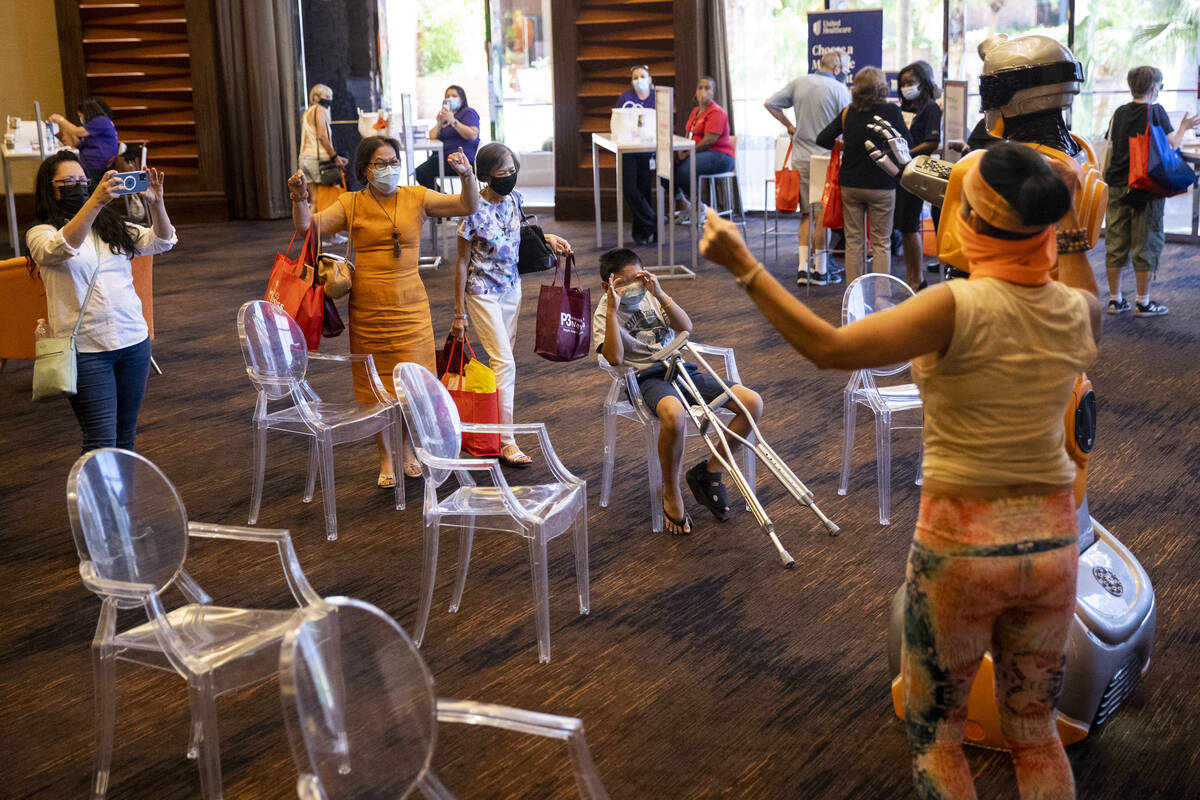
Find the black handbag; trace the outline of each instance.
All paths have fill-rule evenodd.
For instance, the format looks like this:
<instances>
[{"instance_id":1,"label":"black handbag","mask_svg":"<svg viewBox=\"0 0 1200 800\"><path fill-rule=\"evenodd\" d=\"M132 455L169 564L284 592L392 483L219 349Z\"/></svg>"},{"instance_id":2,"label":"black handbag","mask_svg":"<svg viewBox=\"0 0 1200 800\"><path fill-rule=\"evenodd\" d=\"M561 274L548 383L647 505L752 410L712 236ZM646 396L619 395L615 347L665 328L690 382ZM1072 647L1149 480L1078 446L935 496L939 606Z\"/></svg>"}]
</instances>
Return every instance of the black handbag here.
<instances>
[{"instance_id":1,"label":"black handbag","mask_svg":"<svg viewBox=\"0 0 1200 800\"><path fill-rule=\"evenodd\" d=\"M342 170L335 159L323 159L318 161L319 174L318 175L318 184L329 186L340 184L341 180Z\"/></svg>"},{"instance_id":2,"label":"black handbag","mask_svg":"<svg viewBox=\"0 0 1200 800\"><path fill-rule=\"evenodd\" d=\"M521 223L518 263L518 274L525 274L545 271L553 267L555 263L555 255L546 241L544 231L536 224L536 216L526 216L518 201L518 211Z\"/></svg>"}]
</instances>

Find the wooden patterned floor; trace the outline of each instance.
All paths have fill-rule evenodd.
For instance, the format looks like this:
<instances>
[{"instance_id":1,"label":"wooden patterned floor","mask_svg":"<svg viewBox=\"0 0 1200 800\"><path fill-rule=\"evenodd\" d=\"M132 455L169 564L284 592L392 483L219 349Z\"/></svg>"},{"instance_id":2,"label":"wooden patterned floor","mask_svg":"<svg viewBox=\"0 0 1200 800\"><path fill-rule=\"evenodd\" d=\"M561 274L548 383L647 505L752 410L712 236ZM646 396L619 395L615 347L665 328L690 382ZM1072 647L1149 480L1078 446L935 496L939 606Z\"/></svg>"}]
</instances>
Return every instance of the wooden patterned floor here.
<instances>
[{"instance_id":1,"label":"wooden patterned floor","mask_svg":"<svg viewBox=\"0 0 1200 800\"><path fill-rule=\"evenodd\" d=\"M886 798L911 796L906 740L891 710L884 638L889 597L899 583L916 510L914 431L894 437L894 525L877 525L871 427L861 423L848 496L837 497L844 373L817 371L792 352L723 273L704 263L698 280L671 283L668 289L693 317L698 340L735 346L744 381L765 397L764 433L844 531L831 539L765 475L760 494L798 565L787 573L743 510L722 526L694 507L697 531L688 539L651 534L638 434L621 422L613 505L599 508L600 410L607 380L591 360L552 365L531 353L538 279L527 279L518 339L518 421L545 420L563 462L588 481L592 614L577 615L568 537L550 545L552 662L537 664L526 550L512 535L479 533L462 610L447 614L456 544L443 546L435 604L423 650L441 696L481 700L582 717L599 772L614 798ZM1081 798L1179 798L1200 796L1200 701L1188 678L1200 657L1200 539L1197 535L1200 368L1200 249L1170 245L1154 289L1172 313L1162 318L1107 317L1100 362L1090 372L1099 397L1100 428L1091 482L1092 511L1137 554L1156 583L1159 637L1147 678L1107 727L1069 750ZM85 797L93 748L89 646L100 605L80 584L63 498L67 472L78 453L79 433L66 403L30 404L30 364L10 363L0 377L3 633L4 797ZM156 260L157 358L166 374L150 378L137 447L177 483L192 519L244 525L249 500L251 387L245 377L233 320L240 302L261 296L273 254L288 238L286 222L194 226L180 230L180 247ZM325 541L320 503L301 504L305 452L298 442L274 436L260 525L290 528L303 566L319 593L352 595L378 605L407 627L415 620L420 555L420 491L411 485L404 513L376 488L372 444L342 446L336 456L341 539ZM188 713L183 683L173 676L122 665L111 798L185 798L199 796L198 771L185 757ZM573 793L566 753L556 742L443 725L434 762L442 780L463 798L567 797ZM274 680L220 699L219 707L225 792L228 798L293 797L295 779ZM200 541L190 552L191 571L220 603L284 607L288 598L273 555L258 548ZM1007 756L975 750L969 753L981 798L1016 796ZM451 322L451 270L426 274L439 341ZM590 224L547 225L575 241L587 284L599 298ZM826 319L837 321L842 287L813 288L810 302ZM791 279L796 245L785 241L772 273ZM509 478L535 481L547 472L540 466ZM345 336L326 347L345 352Z\"/></svg>"}]
</instances>

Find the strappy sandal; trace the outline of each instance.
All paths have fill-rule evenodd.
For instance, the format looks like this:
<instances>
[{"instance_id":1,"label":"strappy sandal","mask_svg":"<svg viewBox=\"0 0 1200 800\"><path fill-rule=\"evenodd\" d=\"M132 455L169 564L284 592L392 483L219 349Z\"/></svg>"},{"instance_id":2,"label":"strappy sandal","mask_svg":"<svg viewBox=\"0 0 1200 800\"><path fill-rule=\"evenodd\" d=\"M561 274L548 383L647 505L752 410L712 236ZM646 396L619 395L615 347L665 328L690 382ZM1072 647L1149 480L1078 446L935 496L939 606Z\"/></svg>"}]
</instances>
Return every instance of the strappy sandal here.
<instances>
[{"instance_id":1,"label":"strappy sandal","mask_svg":"<svg viewBox=\"0 0 1200 800\"><path fill-rule=\"evenodd\" d=\"M384 489L393 489L396 483L395 476L389 473L380 472L377 481L377 487Z\"/></svg>"},{"instance_id":2,"label":"strappy sandal","mask_svg":"<svg viewBox=\"0 0 1200 800\"><path fill-rule=\"evenodd\" d=\"M667 511L664 503L662 510L665 522L673 526L675 529L669 529L664 525L665 532L673 536L688 535L692 532L692 521L689 514L685 511L682 520L676 518Z\"/></svg>"},{"instance_id":3,"label":"strappy sandal","mask_svg":"<svg viewBox=\"0 0 1200 800\"><path fill-rule=\"evenodd\" d=\"M532 460L528 455L524 454L516 444L509 444L502 447L500 459L507 466L518 468L527 468L532 464Z\"/></svg>"},{"instance_id":4,"label":"strappy sandal","mask_svg":"<svg viewBox=\"0 0 1200 800\"><path fill-rule=\"evenodd\" d=\"M404 474L408 477L413 478L417 478L421 476L421 470L420 463L414 460L413 462L405 464L404 469Z\"/></svg>"},{"instance_id":5,"label":"strappy sandal","mask_svg":"<svg viewBox=\"0 0 1200 800\"><path fill-rule=\"evenodd\" d=\"M687 482L696 500L710 510L717 520L723 522L729 519L730 513L727 498L726 488L721 479L720 473L712 473L707 471L706 462L702 461L687 471L686 476Z\"/></svg>"}]
</instances>

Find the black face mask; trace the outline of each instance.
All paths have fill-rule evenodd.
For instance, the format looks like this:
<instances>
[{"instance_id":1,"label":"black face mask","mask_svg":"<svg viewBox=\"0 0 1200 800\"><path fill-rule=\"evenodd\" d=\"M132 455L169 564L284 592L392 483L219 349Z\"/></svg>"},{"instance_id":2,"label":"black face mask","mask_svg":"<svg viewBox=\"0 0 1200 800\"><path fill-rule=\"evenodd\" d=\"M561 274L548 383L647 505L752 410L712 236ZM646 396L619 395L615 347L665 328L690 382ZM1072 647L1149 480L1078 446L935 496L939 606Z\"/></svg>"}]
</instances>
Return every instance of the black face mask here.
<instances>
[{"instance_id":1,"label":"black face mask","mask_svg":"<svg viewBox=\"0 0 1200 800\"><path fill-rule=\"evenodd\" d=\"M82 208L90 196L89 185L85 182L59 187L59 194L58 205L61 211L69 217L75 216Z\"/></svg>"},{"instance_id":2,"label":"black face mask","mask_svg":"<svg viewBox=\"0 0 1200 800\"><path fill-rule=\"evenodd\" d=\"M330 98L322 98L317 101L319 105L320 105L327 109L331 107L332 101Z\"/></svg>"},{"instance_id":3,"label":"black face mask","mask_svg":"<svg viewBox=\"0 0 1200 800\"><path fill-rule=\"evenodd\" d=\"M497 194L501 196L506 196L512 192L516 185L517 181L517 173L514 172L512 175L500 177L493 177L489 182L489 187Z\"/></svg>"}]
</instances>

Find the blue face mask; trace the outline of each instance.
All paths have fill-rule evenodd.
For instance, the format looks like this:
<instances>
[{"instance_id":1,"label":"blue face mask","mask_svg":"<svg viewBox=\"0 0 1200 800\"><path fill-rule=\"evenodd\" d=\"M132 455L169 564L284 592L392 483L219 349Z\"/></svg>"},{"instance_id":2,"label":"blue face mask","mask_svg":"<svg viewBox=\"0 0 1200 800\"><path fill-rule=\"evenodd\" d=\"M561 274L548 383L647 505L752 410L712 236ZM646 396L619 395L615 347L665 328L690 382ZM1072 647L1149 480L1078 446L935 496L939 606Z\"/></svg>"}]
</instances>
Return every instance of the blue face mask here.
<instances>
[{"instance_id":1,"label":"blue face mask","mask_svg":"<svg viewBox=\"0 0 1200 800\"><path fill-rule=\"evenodd\" d=\"M645 296L646 292L645 287L639 284L627 287L620 296L620 305L630 308L637 307Z\"/></svg>"}]
</instances>

